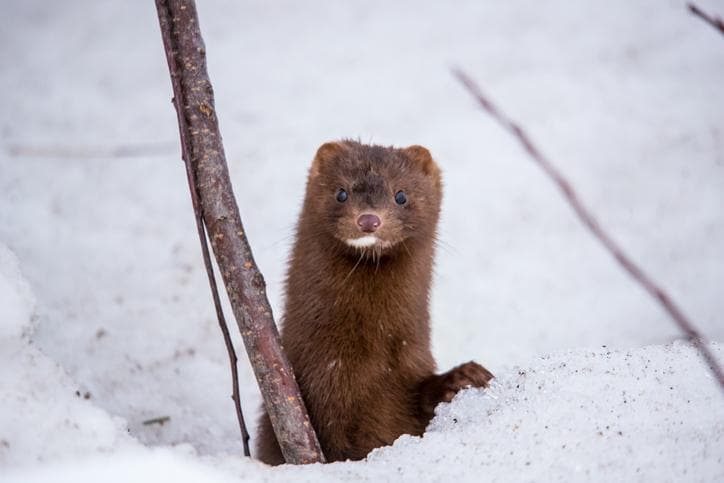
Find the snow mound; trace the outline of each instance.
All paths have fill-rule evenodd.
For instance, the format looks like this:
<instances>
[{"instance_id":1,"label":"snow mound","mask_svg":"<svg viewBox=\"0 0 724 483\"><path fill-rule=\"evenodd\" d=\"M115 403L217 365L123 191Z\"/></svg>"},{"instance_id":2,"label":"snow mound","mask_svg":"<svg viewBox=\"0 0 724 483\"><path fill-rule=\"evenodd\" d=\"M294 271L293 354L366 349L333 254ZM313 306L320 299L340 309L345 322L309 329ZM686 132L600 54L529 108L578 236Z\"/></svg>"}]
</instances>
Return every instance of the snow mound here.
<instances>
[{"instance_id":1,"label":"snow mound","mask_svg":"<svg viewBox=\"0 0 724 483\"><path fill-rule=\"evenodd\" d=\"M226 483L238 481L233 475L216 470L209 465L192 458L186 458L182 451L165 449L138 449L109 455L104 455L85 460L81 463L72 461L45 467L35 472L11 472L4 481L29 483L40 482L68 483L97 482L111 483L144 482L160 482L189 483L205 482Z\"/></svg>"},{"instance_id":2,"label":"snow mound","mask_svg":"<svg viewBox=\"0 0 724 483\"><path fill-rule=\"evenodd\" d=\"M622 352L577 350L542 358L530 366L503 374L489 390L468 390L458 395L452 403L441 405L424 438L402 437L393 447L375 451L368 459L386 462L416 460L419 465L410 479L425 478L431 469L424 462L442 465L449 479L464 480L483 475L492 480L508 481L513 478L526 481L555 480L628 480L642 478L651 481L680 481L693 477L715 481L724 476L724 406L719 388L691 346L678 342L665 346L654 346ZM721 343L714 348L721 355Z\"/></svg>"},{"instance_id":3,"label":"snow mound","mask_svg":"<svg viewBox=\"0 0 724 483\"><path fill-rule=\"evenodd\" d=\"M28 283L22 276L17 258L8 248L0 243L0 307L2 307L2 324L0 324L0 344L4 345L30 331L34 316L35 301Z\"/></svg>"},{"instance_id":4,"label":"snow mound","mask_svg":"<svg viewBox=\"0 0 724 483\"><path fill-rule=\"evenodd\" d=\"M21 273L16 256L0 243L0 357L0 366L3 374L0 395L0 465L20 465L109 451L130 444L131 440L126 434L125 423L118 418L113 418L84 399L75 382L53 361L36 348L30 339L35 318L35 300L30 286Z\"/></svg>"},{"instance_id":5,"label":"snow mound","mask_svg":"<svg viewBox=\"0 0 724 483\"><path fill-rule=\"evenodd\" d=\"M450 404L441 404L424 437L401 436L393 446L374 450L365 461L300 467L286 466L271 468L258 462L229 455L199 457L188 445L167 449L139 449L11 473L8 481L158 481L159 475L179 481L359 481L572 481L609 481L616 480L679 481L694 478L700 481L720 481L724 474L724 410L719 389L691 346L677 341L667 346L651 346L627 351L577 350L540 358L523 368L516 368L500 375L489 390L464 390ZM78 434L89 448L106 435ZM70 434L68 427L59 430L57 445ZM713 349L721 358L722 344L713 344Z\"/></svg>"}]
</instances>

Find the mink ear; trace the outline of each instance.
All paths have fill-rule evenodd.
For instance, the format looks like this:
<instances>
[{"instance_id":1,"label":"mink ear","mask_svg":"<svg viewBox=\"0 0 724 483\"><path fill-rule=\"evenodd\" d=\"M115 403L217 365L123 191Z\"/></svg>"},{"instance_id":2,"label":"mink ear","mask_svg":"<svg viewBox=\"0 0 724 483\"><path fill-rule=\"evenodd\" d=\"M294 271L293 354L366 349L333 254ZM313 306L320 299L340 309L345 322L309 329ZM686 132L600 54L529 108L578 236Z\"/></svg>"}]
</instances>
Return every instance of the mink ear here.
<instances>
[{"instance_id":1,"label":"mink ear","mask_svg":"<svg viewBox=\"0 0 724 483\"><path fill-rule=\"evenodd\" d=\"M425 174L435 177L439 177L439 170L428 149L419 145L413 145L403 149L408 158L417 164Z\"/></svg>"},{"instance_id":2,"label":"mink ear","mask_svg":"<svg viewBox=\"0 0 724 483\"><path fill-rule=\"evenodd\" d=\"M315 176L327 165L334 162L340 155L346 151L345 146L340 142L326 142L319 147L314 158L311 169L311 175Z\"/></svg>"}]
</instances>

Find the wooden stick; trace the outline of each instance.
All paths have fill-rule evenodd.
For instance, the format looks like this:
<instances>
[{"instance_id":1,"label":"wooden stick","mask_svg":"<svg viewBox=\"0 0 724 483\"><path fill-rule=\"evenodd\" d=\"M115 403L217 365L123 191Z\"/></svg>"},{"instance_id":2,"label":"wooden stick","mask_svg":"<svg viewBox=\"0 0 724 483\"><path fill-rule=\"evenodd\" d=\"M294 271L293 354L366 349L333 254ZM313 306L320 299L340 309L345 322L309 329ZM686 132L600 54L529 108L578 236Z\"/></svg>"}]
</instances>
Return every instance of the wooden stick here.
<instances>
[{"instance_id":1,"label":"wooden stick","mask_svg":"<svg viewBox=\"0 0 724 483\"><path fill-rule=\"evenodd\" d=\"M724 391L724 373L699 332L667 293L644 272L601 227L597 220L589 210L584 207L571 184L563 175L541 152L533 143L524 130L499 109L484 95L479 87L469 76L458 68L452 72L483 109L516 138L532 158L558 187L580 220L603 245L625 271L653 297L671 317L686 336L697 348L721 387Z\"/></svg>"},{"instance_id":2,"label":"wooden stick","mask_svg":"<svg viewBox=\"0 0 724 483\"><path fill-rule=\"evenodd\" d=\"M189 187L194 211L197 230L201 245L204 263L212 294L213 301L217 317L229 358L232 380L232 399L234 403L238 422L242 438L244 456L250 457L249 442L250 438L246 427L240 401L238 374L238 360L222 308L207 242L206 231L202 215L196 186L196 182L193 170L187 154L187 150L182 147L182 158L184 159ZM182 146L185 146L185 141L182 141ZM185 135L181 135L185 140Z\"/></svg>"},{"instance_id":3,"label":"wooden stick","mask_svg":"<svg viewBox=\"0 0 724 483\"><path fill-rule=\"evenodd\" d=\"M196 186L197 185L189 154L190 148L186 134L186 123L182 116L174 97L173 101L176 109L179 122L183 161L185 165L188 183L194 211L197 230L201 246L205 268L210 286L215 309L229 359L232 378L232 396L242 439L243 451L244 456L250 457L249 442L250 438L246 426L240 402L238 375L238 360L228 328L221 304L208 246L204 222L201 212L200 203ZM180 77L171 75L174 91L182 89L179 83Z\"/></svg>"},{"instance_id":4,"label":"wooden stick","mask_svg":"<svg viewBox=\"0 0 724 483\"><path fill-rule=\"evenodd\" d=\"M15 144L7 146L6 151L10 156L19 157L38 157L84 159L113 158L147 157L168 154L175 148L175 144L167 143L138 143L134 144L107 146L82 146L60 145L29 145Z\"/></svg>"},{"instance_id":5,"label":"wooden stick","mask_svg":"<svg viewBox=\"0 0 724 483\"><path fill-rule=\"evenodd\" d=\"M176 108L184 159L188 161L190 173L189 178L197 192L203 222L207 229L217 263L221 272L233 311L260 388L266 408L286 462L296 464L323 462L324 458L314 430L311 425L290 364L282 350L278 333L266 294L265 282L255 263L244 230L230 181L214 105L213 91L206 69L205 47L202 39L194 0L155 0L174 93L174 104Z\"/></svg>"},{"instance_id":6,"label":"wooden stick","mask_svg":"<svg viewBox=\"0 0 724 483\"><path fill-rule=\"evenodd\" d=\"M691 13L699 17L717 30L724 35L724 22L718 17L713 16L709 15L693 3L688 3L687 6Z\"/></svg>"}]
</instances>

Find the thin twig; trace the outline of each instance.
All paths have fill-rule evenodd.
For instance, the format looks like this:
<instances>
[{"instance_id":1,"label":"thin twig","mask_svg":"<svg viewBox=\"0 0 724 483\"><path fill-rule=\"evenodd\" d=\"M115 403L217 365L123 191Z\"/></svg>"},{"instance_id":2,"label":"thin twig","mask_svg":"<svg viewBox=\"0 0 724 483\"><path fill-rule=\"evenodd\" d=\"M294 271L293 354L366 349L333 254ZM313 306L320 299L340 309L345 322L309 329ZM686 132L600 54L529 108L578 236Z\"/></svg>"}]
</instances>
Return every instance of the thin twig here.
<instances>
[{"instance_id":1,"label":"thin twig","mask_svg":"<svg viewBox=\"0 0 724 483\"><path fill-rule=\"evenodd\" d=\"M643 271L602 228L591 212L584 207L569 181L562 174L537 148L523 129L495 106L482 92L478 85L462 70L454 69L453 73L483 109L506 129L513 134L532 158L556 184L578 217L594 236L602 243L623 269L649 293L664 309L671 317L686 336L697 348L721 387L724 391L724 373L701 335L668 294Z\"/></svg>"},{"instance_id":2,"label":"thin twig","mask_svg":"<svg viewBox=\"0 0 724 483\"><path fill-rule=\"evenodd\" d=\"M206 50L199 26L199 20L194 0L155 0L159 21L174 92L174 101L189 181L196 191L194 199L208 236L239 329L263 397L264 405L286 462L293 464L324 462L324 456L310 420L290 363L284 352L266 293L264 278L254 260L250 244L246 236L232 187L215 109L213 90L206 67ZM200 237L206 239L199 227ZM230 341L225 331L225 341Z\"/></svg>"},{"instance_id":3,"label":"thin twig","mask_svg":"<svg viewBox=\"0 0 724 483\"><path fill-rule=\"evenodd\" d=\"M250 437L246 427L240 401L238 375L238 360L222 308L209 251L206 230L201 210L197 189L197 182L190 156L191 148L187 135L188 127L183 111L178 105L183 100L176 98L182 96L181 75L172 75L179 70L174 56L169 54L168 59L172 74L171 76L174 92L178 94L173 98L173 103L176 110L179 127L182 151L182 158L185 165L198 234L201 246L204 263L211 291L218 322L222 332L224 341L228 354L232 377L232 395L243 444L243 452L246 457L250 457L249 441ZM172 43L173 37L164 35L164 42ZM166 51L171 52L176 50L172 45L166 45ZM161 9L159 5L159 15L161 15Z\"/></svg>"},{"instance_id":4,"label":"thin twig","mask_svg":"<svg viewBox=\"0 0 724 483\"><path fill-rule=\"evenodd\" d=\"M724 35L724 21L717 16L712 16L700 9L697 5L691 2L687 4L687 6L690 12L696 16L700 17L703 20L719 31L720 33Z\"/></svg>"},{"instance_id":5,"label":"thin twig","mask_svg":"<svg viewBox=\"0 0 724 483\"><path fill-rule=\"evenodd\" d=\"M172 153L174 149L174 144L157 142L109 146L96 146L36 145L13 144L6 146L6 152L12 157L37 157L83 159L106 158L122 158L156 156Z\"/></svg>"},{"instance_id":6,"label":"thin twig","mask_svg":"<svg viewBox=\"0 0 724 483\"><path fill-rule=\"evenodd\" d=\"M195 177L185 148L182 148L182 157L185 164L195 217L198 235L200 240L204 263L208 278L218 322L223 335L224 342L228 353L232 377L232 399L234 403L238 422L242 438L244 455L250 457L249 441L250 437L246 427L240 401L238 374L238 360L223 311L209 251L205 227L200 209ZM182 146L185 146L185 135L182 135Z\"/></svg>"},{"instance_id":7,"label":"thin twig","mask_svg":"<svg viewBox=\"0 0 724 483\"><path fill-rule=\"evenodd\" d=\"M170 421L170 416L160 416L143 421L142 424L147 426L157 424L161 426Z\"/></svg>"}]
</instances>

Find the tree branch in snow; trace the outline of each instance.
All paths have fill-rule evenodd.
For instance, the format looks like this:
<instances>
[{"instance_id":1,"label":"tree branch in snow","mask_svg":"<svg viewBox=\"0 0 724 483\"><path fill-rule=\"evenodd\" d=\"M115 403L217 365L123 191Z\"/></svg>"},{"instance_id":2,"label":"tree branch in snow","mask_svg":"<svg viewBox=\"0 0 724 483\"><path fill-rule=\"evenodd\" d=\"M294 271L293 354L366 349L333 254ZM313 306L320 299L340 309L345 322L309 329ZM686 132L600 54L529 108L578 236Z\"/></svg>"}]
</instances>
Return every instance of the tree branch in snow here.
<instances>
[{"instance_id":1,"label":"tree branch in snow","mask_svg":"<svg viewBox=\"0 0 724 483\"><path fill-rule=\"evenodd\" d=\"M477 84L462 70L456 69L452 72L484 110L516 138L530 156L556 184L581 221L588 229L604 246L624 270L654 298L671 317L686 336L697 348L714 375L722 389L724 389L724 373L701 335L668 294L641 269L602 228L591 212L584 207L569 181L562 174L541 152L533 143L525 131L504 113L485 96Z\"/></svg>"},{"instance_id":2,"label":"tree branch in snow","mask_svg":"<svg viewBox=\"0 0 724 483\"><path fill-rule=\"evenodd\" d=\"M255 263L244 230L230 181L214 105L213 90L207 73L204 42L201 36L194 0L155 0L172 82L183 155L197 218L197 225L215 304L231 361L233 377L237 380L235 355L221 311L204 235L206 227L237 323L263 396L264 404L286 461L295 464L322 462L324 458L315 433L311 425L290 364L282 350L278 333L266 294L265 282ZM248 438L238 402L238 388L234 386L234 397L243 438Z\"/></svg>"},{"instance_id":3,"label":"tree branch in snow","mask_svg":"<svg viewBox=\"0 0 724 483\"><path fill-rule=\"evenodd\" d=\"M693 3L688 3L687 6L691 13L699 17L706 22L716 29L722 34L724 35L724 22L718 17L712 16L701 10L698 6Z\"/></svg>"},{"instance_id":4,"label":"tree branch in snow","mask_svg":"<svg viewBox=\"0 0 724 483\"><path fill-rule=\"evenodd\" d=\"M232 378L232 399L234 403L238 422L242 438L244 456L250 457L249 442L250 438L245 423L240 401L238 377L238 360L222 308L207 242L206 231L201 211L194 172L186 154L183 155L185 163L188 183L190 190L195 217L197 230L201 245L204 263L212 294L213 301L219 325L221 329L225 345L228 353Z\"/></svg>"},{"instance_id":5,"label":"tree branch in snow","mask_svg":"<svg viewBox=\"0 0 724 483\"><path fill-rule=\"evenodd\" d=\"M157 424L161 426L170 421L170 417L168 416L161 416L159 417L153 418L146 420L143 421L142 424L147 426Z\"/></svg>"},{"instance_id":6,"label":"tree branch in snow","mask_svg":"<svg viewBox=\"0 0 724 483\"><path fill-rule=\"evenodd\" d=\"M7 146L6 150L9 155L15 157L41 157L82 159L146 157L171 153L176 144L166 143L139 143L135 144L108 146L78 146L52 145L40 146L16 144Z\"/></svg>"}]
</instances>

